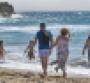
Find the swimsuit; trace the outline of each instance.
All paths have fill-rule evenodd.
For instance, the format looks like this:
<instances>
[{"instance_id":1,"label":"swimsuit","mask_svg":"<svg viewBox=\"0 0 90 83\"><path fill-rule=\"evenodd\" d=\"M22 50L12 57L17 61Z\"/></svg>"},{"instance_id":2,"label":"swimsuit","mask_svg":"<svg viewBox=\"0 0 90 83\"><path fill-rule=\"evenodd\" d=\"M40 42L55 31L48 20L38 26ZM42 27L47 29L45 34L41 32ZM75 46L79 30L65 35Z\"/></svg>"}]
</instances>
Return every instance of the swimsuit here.
<instances>
[{"instance_id":1,"label":"swimsuit","mask_svg":"<svg viewBox=\"0 0 90 83\"><path fill-rule=\"evenodd\" d=\"M68 49L68 41L61 38L58 40L57 49L57 54L58 66L62 68L66 67L65 66L65 62L67 61L68 53L69 52Z\"/></svg>"},{"instance_id":2,"label":"swimsuit","mask_svg":"<svg viewBox=\"0 0 90 83\"><path fill-rule=\"evenodd\" d=\"M30 60L31 59L34 58L34 54L32 49L31 48L28 52L28 56Z\"/></svg>"}]
</instances>

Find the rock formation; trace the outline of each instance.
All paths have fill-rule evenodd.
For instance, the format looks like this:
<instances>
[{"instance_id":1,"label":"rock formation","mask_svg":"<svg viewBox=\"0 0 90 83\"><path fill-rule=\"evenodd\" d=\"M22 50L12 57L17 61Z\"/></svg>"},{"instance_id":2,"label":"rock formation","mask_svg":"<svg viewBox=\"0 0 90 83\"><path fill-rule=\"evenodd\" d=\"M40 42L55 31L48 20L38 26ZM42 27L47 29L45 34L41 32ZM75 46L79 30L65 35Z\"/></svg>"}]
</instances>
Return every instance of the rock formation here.
<instances>
[{"instance_id":1,"label":"rock formation","mask_svg":"<svg viewBox=\"0 0 90 83\"><path fill-rule=\"evenodd\" d=\"M7 2L0 2L0 16L6 17L10 17L11 15L15 13L14 8L12 5Z\"/></svg>"}]
</instances>

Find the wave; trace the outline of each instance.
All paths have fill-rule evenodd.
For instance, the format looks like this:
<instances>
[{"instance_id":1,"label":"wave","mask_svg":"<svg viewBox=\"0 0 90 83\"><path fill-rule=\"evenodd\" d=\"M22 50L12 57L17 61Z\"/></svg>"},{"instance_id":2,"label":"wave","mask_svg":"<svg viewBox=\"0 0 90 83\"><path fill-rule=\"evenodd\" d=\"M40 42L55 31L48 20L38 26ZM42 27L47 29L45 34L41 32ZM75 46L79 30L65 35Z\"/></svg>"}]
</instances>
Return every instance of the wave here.
<instances>
[{"instance_id":1,"label":"wave","mask_svg":"<svg viewBox=\"0 0 90 83\"><path fill-rule=\"evenodd\" d=\"M39 12L31 12L29 13L14 14L11 14L13 15L9 18L4 18L0 16L0 21L1 25L3 23L11 24L12 26L12 23L15 23L16 26L18 23L18 22L14 20L16 20L20 19L19 20L20 25L26 24L30 25L31 24L38 24L40 22L46 22L46 23L51 25L54 24L77 24L75 25L79 24L83 24L82 25L86 24L89 25L90 23L90 19L89 21L90 17L90 12L58 12L54 13L56 12L50 12L52 13L46 12L47 13L43 12L41 13ZM3 19L5 20L5 21L1 20ZM6 20L5 19L9 19L7 20Z\"/></svg>"},{"instance_id":2,"label":"wave","mask_svg":"<svg viewBox=\"0 0 90 83\"><path fill-rule=\"evenodd\" d=\"M1 24L10 23L10 24L13 23L17 23L17 22L22 20L19 20L24 18L26 17L21 14L12 14L12 16L10 17L4 17L0 16L0 22Z\"/></svg>"},{"instance_id":3,"label":"wave","mask_svg":"<svg viewBox=\"0 0 90 83\"><path fill-rule=\"evenodd\" d=\"M21 71L25 72L30 70L31 72L36 73L42 73L42 68L40 64L36 63L24 63L18 62L11 60L6 60L6 62L2 64L0 64L0 68L1 67L8 69L14 69L14 71L23 72ZM67 66L67 73L68 77L72 77L81 78L90 78L90 69L88 69L81 67L77 67ZM51 76L61 76L62 75L62 71L60 69L58 73L55 72L54 67L53 67L49 65L47 71L48 75ZM37 72L36 70L37 68Z\"/></svg>"},{"instance_id":4,"label":"wave","mask_svg":"<svg viewBox=\"0 0 90 83\"><path fill-rule=\"evenodd\" d=\"M11 18L24 18L24 16L20 14L12 14Z\"/></svg>"},{"instance_id":5,"label":"wave","mask_svg":"<svg viewBox=\"0 0 90 83\"><path fill-rule=\"evenodd\" d=\"M56 25L54 26L47 26L47 30L54 31L55 30L56 31L60 31L57 29L60 29L64 27L68 28L71 32L71 33L78 32L88 32L86 31L90 32L90 26L88 25ZM4 26L0 27L0 32L9 32L7 31L14 32L12 31L16 32L15 31L28 32L35 31L39 30L39 27L37 26L27 26L21 27L17 26L17 27L12 26L8 27L10 26L5 27L7 26L3 27Z\"/></svg>"},{"instance_id":6,"label":"wave","mask_svg":"<svg viewBox=\"0 0 90 83\"><path fill-rule=\"evenodd\" d=\"M0 16L0 19L6 19L9 18L7 19L16 18L23 18L25 17L21 14L12 14L11 17L6 17Z\"/></svg>"}]
</instances>

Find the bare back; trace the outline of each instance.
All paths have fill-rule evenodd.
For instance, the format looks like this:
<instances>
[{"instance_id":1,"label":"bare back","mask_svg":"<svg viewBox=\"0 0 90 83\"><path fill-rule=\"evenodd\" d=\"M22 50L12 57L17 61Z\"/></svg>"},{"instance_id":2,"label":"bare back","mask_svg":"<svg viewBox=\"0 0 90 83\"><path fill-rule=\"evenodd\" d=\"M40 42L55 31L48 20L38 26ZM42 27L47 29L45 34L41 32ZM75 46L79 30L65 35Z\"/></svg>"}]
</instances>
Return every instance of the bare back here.
<instances>
[{"instance_id":1,"label":"bare back","mask_svg":"<svg viewBox=\"0 0 90 83\"><path fill-rule=\"evenodd\" d=\"M66 37L60 37L59 35L57 42L57 48L63 50L68 49L68 47L69 39Z\"/></svg>"},{"instance_id":2,"label":"bare back","mask_svg":"<svg viewBox=\"0 0 90 83\"><path fill-rule=\"evenodd\" d=\"M86 45L89 50L90 48L90 40L89 38L86 42Z\"/></svg>"}]
</instances>

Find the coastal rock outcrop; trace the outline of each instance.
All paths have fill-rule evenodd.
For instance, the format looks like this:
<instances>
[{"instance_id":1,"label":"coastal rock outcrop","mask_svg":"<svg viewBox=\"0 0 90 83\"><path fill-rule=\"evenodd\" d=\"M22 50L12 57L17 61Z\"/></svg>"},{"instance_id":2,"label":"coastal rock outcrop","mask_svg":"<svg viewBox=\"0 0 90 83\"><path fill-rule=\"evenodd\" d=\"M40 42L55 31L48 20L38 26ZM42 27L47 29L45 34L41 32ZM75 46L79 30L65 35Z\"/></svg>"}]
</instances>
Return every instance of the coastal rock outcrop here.
<instances>
[{"instance_id":1,"label":"coastal rock outcrop","mask_svg":"<svg viewBox=\"0 0 90 83\"><path fill-rule=\"evenodd\" d=\"M6 17L10 17L11 15L15 13L14 8L12 5L7 2L0 2L0 16Z\"/></svg>"}]
</instances>

